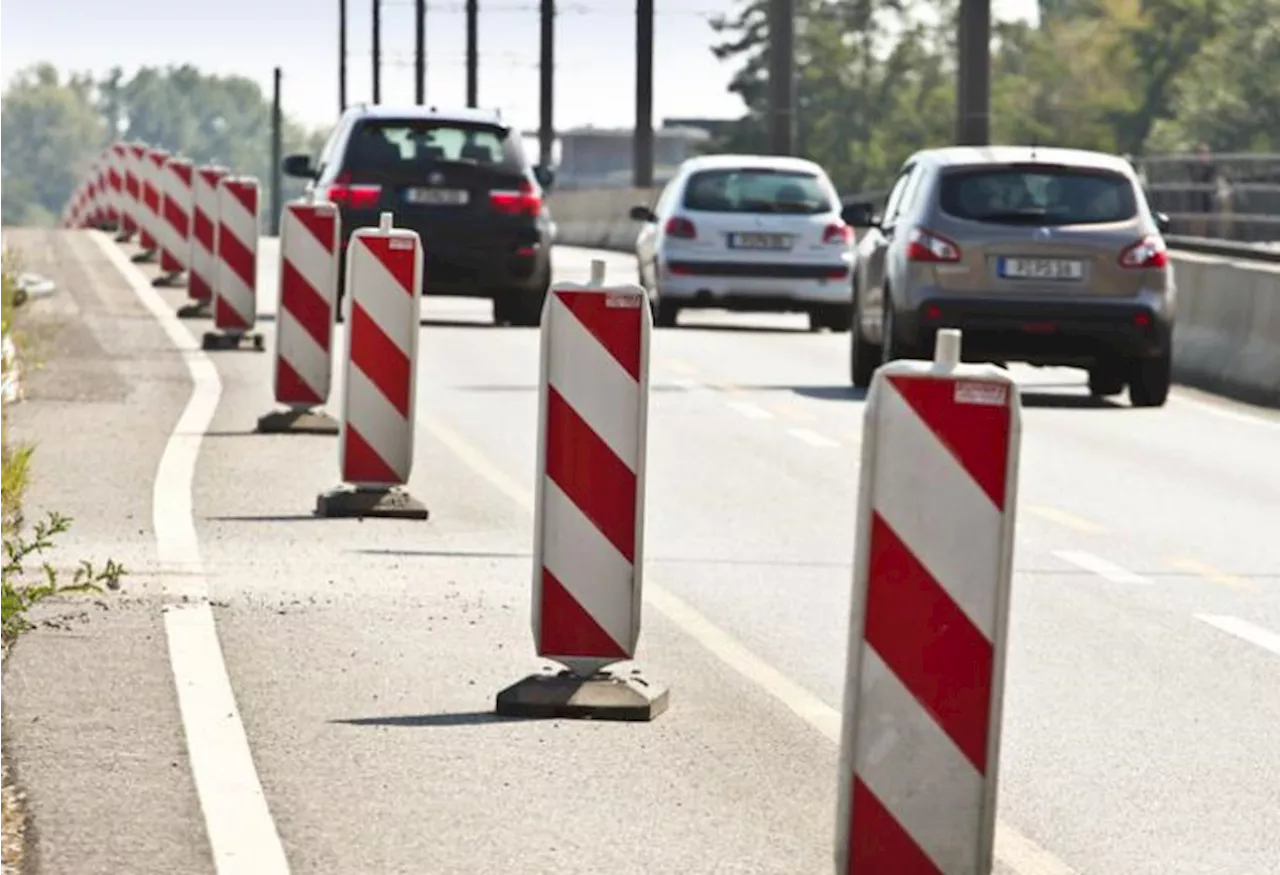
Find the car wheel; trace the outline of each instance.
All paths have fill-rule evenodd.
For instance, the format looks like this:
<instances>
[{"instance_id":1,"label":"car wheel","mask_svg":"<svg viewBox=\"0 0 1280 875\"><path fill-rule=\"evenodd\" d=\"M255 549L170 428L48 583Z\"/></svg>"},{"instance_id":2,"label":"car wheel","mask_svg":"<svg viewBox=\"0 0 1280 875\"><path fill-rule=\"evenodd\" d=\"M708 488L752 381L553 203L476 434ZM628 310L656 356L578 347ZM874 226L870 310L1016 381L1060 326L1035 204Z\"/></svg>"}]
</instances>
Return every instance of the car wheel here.
<instances>
[{"instance_id":1,"label":"car wheel","mask_svg":"<svg viewBox=\"0 0 1280 875\"><path fill-rule=\"evenodd\" d=\"M851 383L856 388L864 389L869 386L875 369L881 363L882 351L878 346L872 344L863 337L860 325L859 309L857 304L855 291L855 302L851 308L853 316L850 328L850 361Z\"/></svg>"},{"instance_id":2,"label":"car wheel","mask_svg":"<svg viewBox=\"0 0 1280 875\"><path fill-rule=\"evenodd\" d=\"M881 361L885 363L893 361L900 356L895 334L895 321L894 309L887 288L883 297Z\"/></svg>"},{"instance_id":3,"label":"car wheel","mask_svg":"<svg viewBox=\"0 0 1280 875\"><path fill-rule=\"evenodd\" d=\"M502 294L494 297L492 301L493 315L493 321L495 326L501 326L510 325L512 320L511 312L510 299L507 295Z\"/></svg>"},{"instance_id":4,"label":"car wheel","mask_svg":"<svg viewBox=\"0 0 1280 875\"><path fill-rule=\"evenodd\" d=\"M1171 354L1167 351L1157 357L1134 360L1131 364L1131 374L1129 382L1129 393L1132 407L1157 407L1165 405L1171 384Z\"/></svg>"},{"instance_id":5,"label":"car wheel","mask_svg":"<svg viewBox=\"0 0 1280 875\"><path fill-rule=\"evenodd\" d=\"M1088 383L1091 396L1098 397L1107 397L1119 394L1125 389L1124 373L1112 365L1096 365L1089 370L1089 379Z\"/></svg>"},{"instance_id":6,"label":"car wheel","mask_svg":"<svg viewBox=\"0 0 1280 875\"><path fill-rule=\"evenodd\" d=\"M676 326L679 309L678 305L674 302L669 300L664 300L659 296L656 306L654 317L655 326L658 327L668 328Z\"/></svg>"}]
</instances>

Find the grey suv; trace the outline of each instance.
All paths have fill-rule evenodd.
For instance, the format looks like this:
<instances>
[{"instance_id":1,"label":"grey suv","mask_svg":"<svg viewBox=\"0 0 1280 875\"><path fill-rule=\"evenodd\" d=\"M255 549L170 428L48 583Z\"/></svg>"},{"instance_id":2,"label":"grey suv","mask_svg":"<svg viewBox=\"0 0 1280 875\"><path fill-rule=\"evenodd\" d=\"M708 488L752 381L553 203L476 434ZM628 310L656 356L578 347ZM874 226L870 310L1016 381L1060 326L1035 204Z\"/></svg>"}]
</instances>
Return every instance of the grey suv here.
<instances>
[{"instance_id":1,"label":"grey suv","mask_svg":"<svg viewBox=\"0 0 1280 875\"><path fill-rule=\"evenodd\" d=\"M1169 390L1175 294L1173 272L1162 236L1168 217L1151 212L1134 170L1121 158L1089 151L1032 147L953 147L917 152L904 164L879 216L868 203L846 207L847 220L870 226L860 242L852 289L851 376L854 386L866 387L877 364L896 358L930 358L936 330L947 326L963 329L965 360L1030 363L1039 366L1075 366L1088 370L1090 392L1096 396L1118 395L1127 385L1133 406L1163 406Z\"/></svg>"}]
</instances>

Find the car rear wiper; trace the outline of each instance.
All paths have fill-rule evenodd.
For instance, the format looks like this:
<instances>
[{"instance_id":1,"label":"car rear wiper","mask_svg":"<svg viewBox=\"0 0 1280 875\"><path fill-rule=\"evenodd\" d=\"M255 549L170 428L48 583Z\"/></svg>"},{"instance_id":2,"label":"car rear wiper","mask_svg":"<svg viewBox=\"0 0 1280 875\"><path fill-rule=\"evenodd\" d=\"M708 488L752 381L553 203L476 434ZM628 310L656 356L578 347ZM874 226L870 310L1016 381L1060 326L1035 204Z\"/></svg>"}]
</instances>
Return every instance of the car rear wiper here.
<instances>
[{"instance_id":1,"label":"car rear wiper","mask_svg":"<svg viewBox=\"0 0 1280 875\"><path fill-rule=\"evenodd\" d=\"M1036 208L1031 209L1004 211L980 214L972 217L975 221L1006 222L1042 222L1048 217L1048 211Z\"/></svg>"}]
</instances>

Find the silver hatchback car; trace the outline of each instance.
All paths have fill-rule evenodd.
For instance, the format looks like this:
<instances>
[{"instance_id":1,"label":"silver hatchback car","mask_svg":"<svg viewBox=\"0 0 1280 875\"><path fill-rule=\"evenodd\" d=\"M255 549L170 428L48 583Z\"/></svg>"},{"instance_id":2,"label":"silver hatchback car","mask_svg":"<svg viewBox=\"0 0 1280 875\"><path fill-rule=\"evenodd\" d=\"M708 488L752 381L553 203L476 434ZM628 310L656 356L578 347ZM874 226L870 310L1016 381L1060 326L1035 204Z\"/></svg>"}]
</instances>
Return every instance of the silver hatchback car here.
<instances>
[{"instance_id":1,"label":"silver hatchback car","mask_svg":"<svg viewBox=\"0 0 1280 875\"><path fill-rule=\"evenodd\" d=\"M1175 296L1173 272L1163 238L1168 218L1151 211L1135 172L1124 159L1096 152L1036 147L953 147L918 152L905 163L879 216L871 204L852 204L845 208L846 221L869 226L860 239L852 289L851 376L854 386L866 387L877 364L895 358L930 358L936 331L946 326L963 329L965 360L1030 363L1039 366L1072 366L1087 369L1092 395L1118 395L1127 385L1133 406L1162 406L1169 392Z\"/></svg>"}]
</instances>

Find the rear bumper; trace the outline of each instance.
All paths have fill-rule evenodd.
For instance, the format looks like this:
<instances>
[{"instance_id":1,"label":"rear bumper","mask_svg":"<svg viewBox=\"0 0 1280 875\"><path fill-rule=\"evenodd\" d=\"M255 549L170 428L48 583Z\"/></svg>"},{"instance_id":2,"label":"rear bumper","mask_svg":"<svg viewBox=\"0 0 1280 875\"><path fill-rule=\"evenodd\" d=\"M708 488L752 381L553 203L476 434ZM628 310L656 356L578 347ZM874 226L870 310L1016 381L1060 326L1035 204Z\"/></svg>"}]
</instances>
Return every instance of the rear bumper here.
<instances>
[{"instance_id":1,"label":"rear bumper","mask_svg":"<svg viewBox=\"0 0 1280 875\"><path fill-rule=\"evenodd\" d=\"M1154 357L1168 350L1173 326L1172 317L1148 300L1081 302L975 299L949 297L926 298L911 311L899 314L904 337L909 337L922 351L931 352L937 331L942 328L961 328L964 358L993 358L1049 365L1083 364L1124 357Z\"/></svg>"},{"instance_id":2,"label":"rear bumper","mask_svg":"<svg viewBox=\"0 0 1280 875\"><path fill-rule=\"evenodd\" d=\"M659 277L659 293L662 298L678 303L682 307L772 311L802 309L815 304L846 304L850 302L851 258L823 263L745 263L674 260L662 264Z\"/></svg>"}]
</instances>

